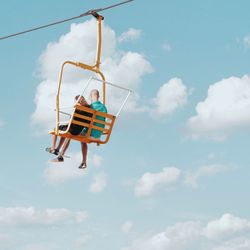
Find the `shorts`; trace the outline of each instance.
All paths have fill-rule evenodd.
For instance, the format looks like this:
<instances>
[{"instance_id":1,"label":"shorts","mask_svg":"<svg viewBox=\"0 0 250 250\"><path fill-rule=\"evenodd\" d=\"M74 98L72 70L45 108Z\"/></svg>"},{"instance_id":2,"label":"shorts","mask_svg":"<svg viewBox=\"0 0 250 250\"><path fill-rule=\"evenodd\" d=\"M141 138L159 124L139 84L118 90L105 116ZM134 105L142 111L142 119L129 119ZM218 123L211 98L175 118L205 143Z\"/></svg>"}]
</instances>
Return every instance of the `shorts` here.
<instances>
[{"instance_id":1,"label":"shorts","mask_svg":"<svg viewBox=\"0 0 250 250\"><path fill-rule=\"evenodd\" d=\"M64 125L59 125L59 130L64 131L66 131L68 127L68 124Z\"/></svg>"},{"instance_id":2,"label":"shorts","mask_svg":"<svg viewBox=\"0 0 250 250\"><path fill-rule=\"evenodd\" d=\"M71 125L71 127L70 127L68 132L73 135L75 135L75 136L80 134L82 130L82 127L76 125L76 126L73 125L75 124ZM68 127L68 124L64 124L66 125L59 125L59 130L64 131L66 131Z\"/></svg>"}]
</instances>

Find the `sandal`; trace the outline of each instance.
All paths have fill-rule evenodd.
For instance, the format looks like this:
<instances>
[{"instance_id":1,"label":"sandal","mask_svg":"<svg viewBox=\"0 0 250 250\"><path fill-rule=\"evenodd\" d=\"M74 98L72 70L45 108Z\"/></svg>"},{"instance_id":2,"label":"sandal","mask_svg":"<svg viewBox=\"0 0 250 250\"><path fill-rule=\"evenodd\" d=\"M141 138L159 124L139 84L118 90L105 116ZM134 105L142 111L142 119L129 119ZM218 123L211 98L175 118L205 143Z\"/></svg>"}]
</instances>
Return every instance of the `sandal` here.
<instances>
[{"instance_id":1,"label":"sandal","mask_svg":"<svg viewBox=\"0 0 250 250\"><path fill-rule=\"evenodd\" d=\"M80 169L84 169L88 167L87 166L85 162L82 162L79 166L78 168Z\"/></svg>"},{"instance_id":2,"label":"sandal","mask_svg":"<svg viewBox=\"0 0 250 250\"><path fill-rule=\"evenodd\" d=\"M64 160L63 156L59 155L59 156L51 160L51 162L64 162Z\"/></svg>"}]
</instances>

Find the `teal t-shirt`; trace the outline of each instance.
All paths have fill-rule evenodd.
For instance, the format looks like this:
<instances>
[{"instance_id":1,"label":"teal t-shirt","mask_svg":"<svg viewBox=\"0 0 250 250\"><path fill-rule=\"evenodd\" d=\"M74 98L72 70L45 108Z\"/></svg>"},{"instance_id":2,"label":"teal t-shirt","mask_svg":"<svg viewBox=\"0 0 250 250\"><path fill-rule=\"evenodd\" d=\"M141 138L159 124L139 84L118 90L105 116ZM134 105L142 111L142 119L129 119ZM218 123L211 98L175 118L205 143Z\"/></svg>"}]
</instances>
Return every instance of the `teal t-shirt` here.
<instances>
[{"instance_id":1,"label":"teal t-shirt","mask_svg":"<svg viewBox=\"0 0 250 250\"><path fill-rule=\"evenodd\" d=\"M102 112L107 113L107 109L105 105L99 101L98 101L91 103L91 108L98 111ZM97 129L92 129L90 136L94 137L95 138L100 138L102 134L102 131L96 130ZM94 122L94 125L100 127L104 128L106 126L103 124L101 124L97 122ZM103 121L105 121L105 117L101 116L96 116L96 119Z\"/></svg>"}]
</instances>

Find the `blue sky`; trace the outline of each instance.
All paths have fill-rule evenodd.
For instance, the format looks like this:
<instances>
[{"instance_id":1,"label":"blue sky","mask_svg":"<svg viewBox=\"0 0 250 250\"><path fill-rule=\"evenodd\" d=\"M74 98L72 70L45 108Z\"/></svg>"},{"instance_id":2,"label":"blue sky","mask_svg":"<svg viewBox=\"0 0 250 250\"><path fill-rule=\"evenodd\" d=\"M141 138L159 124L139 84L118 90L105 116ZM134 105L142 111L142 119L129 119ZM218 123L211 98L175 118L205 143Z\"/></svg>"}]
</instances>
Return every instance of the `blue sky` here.
<instances>
[{"instance_id":1,"label":"blue sky","mask_svg":"<svg viewBox=\"0 0 250 250\"><path fill-rule=\"evenodd\" d=\"M250 170L249 165L250 85L249 69L250 35L248 12L250 5L249 1L162 1L148 1L136 0L132 3L105 13L103 58L102 66L110 81L121 83L135 90L136 95L131 98L127 108L118 120L109 143L102 147L90 146L88 169L84 172L76 169L81 159L79 143L72 143L68 154L72 157L60 166L49 163L51 157L44 150L52 140L45 130L53 118L54 88L62 59L91 60L95 47L94 41L95 21L88 17L77 20L73 26L69 23L2 41L0 48L1 85L2 89L0 103L1 166L0 171L0 248L8 250L16 249L27 250L81 249L138 250L142 249L159 250L193 249L210 250L250 249L250 204L248 196ZM110 0L101 3L97 1L44 1L40 2L11 0L2 2L0 18L1 24L1 36L45 23L77 15L87 10L113 4ZM76 91L81 90L79 75L75 84Z\"/></svg>"}]
</instances>

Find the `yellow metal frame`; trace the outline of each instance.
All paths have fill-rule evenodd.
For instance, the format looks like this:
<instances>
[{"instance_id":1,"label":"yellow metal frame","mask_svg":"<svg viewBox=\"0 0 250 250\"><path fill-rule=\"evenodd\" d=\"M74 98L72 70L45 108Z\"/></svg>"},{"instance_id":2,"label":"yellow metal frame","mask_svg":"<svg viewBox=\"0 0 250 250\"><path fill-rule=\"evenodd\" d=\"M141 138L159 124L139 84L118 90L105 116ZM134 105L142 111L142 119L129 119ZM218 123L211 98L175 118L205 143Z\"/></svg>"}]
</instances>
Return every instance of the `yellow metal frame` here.
<instances>
[{"instance_id":1,"label":"yellow metal frame","mask_svg":"<svg viewBox=\"0 0 250 250\"><path fill-rule=\"evenodd\" d=\"M102 81L103 99L103 104L107 103L106 102L106 80L104 74L101 72L100 67L102 44L102 24L103 18L102 16L97 14L96 18L97 18L97 46L96 61L94 65L90 65L86 64L80 62L66 61L62 64L58 83L58 89L56 99L56 125L54 133L55 134L60 136L59 132L60 116L60 97L61 87L64 69L67 64L82 68L82 69L91 71L99 75Z\"/></svg>"}]
</instances>

